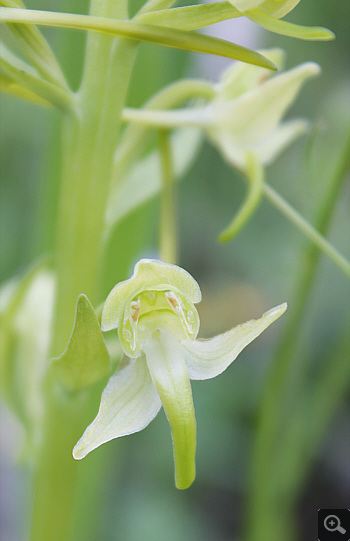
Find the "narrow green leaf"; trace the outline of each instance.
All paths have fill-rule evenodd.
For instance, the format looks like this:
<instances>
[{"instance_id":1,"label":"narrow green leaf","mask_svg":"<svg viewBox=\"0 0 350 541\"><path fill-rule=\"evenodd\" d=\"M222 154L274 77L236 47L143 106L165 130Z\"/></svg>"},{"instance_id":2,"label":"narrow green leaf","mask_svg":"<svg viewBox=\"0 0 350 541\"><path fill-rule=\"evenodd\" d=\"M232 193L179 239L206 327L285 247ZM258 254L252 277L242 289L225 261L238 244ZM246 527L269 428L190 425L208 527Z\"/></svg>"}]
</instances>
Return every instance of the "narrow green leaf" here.
<instances>
[{"instance_id":1,"label":"narrow green leaf","mask_svg":"<svg viewBox=\"0 0 350 541\"><path fill-rule=\"evenodd\" d=\"M49 102L43 99L15 81L9 77L4 74L0 73L0 90L1 90L11 95L37 103L43 105L50 105Z\"/></svg>"},{"instance_id":2,"label":"narrow green leaf","mask_svg":"<svg viewBox=\"0 0 350 541\"><path fill-rule=\"evenodd\" d=\"M225 20L242 16L242 13L235 9L228 1L224 2L219 2L195 5L163 10L144 13L138 15L134 20L141 23L159 25L166 27L175 28L188 31L200 29L209 25Z\"/></svg>"},{"instance_id":3,"label":"narrow green leaf","mask_svg":"<svg viewBox=\"0 0 350 541\"><path fill-rule=\"evenodd\" d=\"M36 69L41 76L46 80L62 88L67 89L68 87L64 76L56 57L48 43L38 28L31 24L16 25L14 24L8 24L8 27L15 39L29 61ZM0 7L19 9L25 9L25 5L19 0L0 0Z\"/></svg>"},{"instance_id":4,"label":"narrow green leaf","mask_svg":"<svg viewBox=\"0 0 350 541\"><path fill-rule=\"evenodd\" d=\"M142 7L139 11L138 14L148 13L149 12L168 9L169 8L177 1L175 0L148 0Z\"/></svg>"},{"instance_id":5,"label":"narrow green leaf","mask_svg":"<svg viewBox=\"0 0 350 541\"><path fill-rule=\"evenodd\" d=\"M258 9L251 10L244 13L249 19L270 31L279 34L305 40L329 41L335 39L335 34L328 29L321 27L310 27L298 25L266 15L262 11Z\"/></svg>"},{"instance_id":6,"label":"narrow green leaf","mask_svg":"<svg viewBox=\"0 0 350 541\"><path fill-rule=\"evenodd\" d=\"M81 29L101 32L136 40L149 42L173 48L222 56L238 60L274 70L276 69L273 63L258 53L241 46L223 40L200 34L151 25L143 25L128 21L123 21L99 17L62 13L4 8L0 8L0 21L24 24L32 23L39 25Z\"/></svg>"},{"instance_id":7,"label":"narrow green leaf","mask_svg":"<svg viewBox=\"0 0 350 541\"><path fill-rule=\"evenodd\" d=\"M2 43L1 44L0 68L5 75L40 98L63 110L66 110L72 107L73 100L70 94L62 90L53 84L46 81L37 76L36 72L25 62L20 59L15 55Z\"/></svg>"},{"instance_id":8,"label":"narrow green leaf","mask_svg":"<svg viewBox=\"0 0 350 541\"><path fill-rule=\"evenodd\" d=\"M77 299L75 320L73 330L67 347L64 353L58 358L53 360L51 365L54 371L54 374L59 376L70 391L78 391L96 382L106 375L110 372L110 359L95 312L90 302L86 296L82 294Z\"/></svg>"}]
</instances>

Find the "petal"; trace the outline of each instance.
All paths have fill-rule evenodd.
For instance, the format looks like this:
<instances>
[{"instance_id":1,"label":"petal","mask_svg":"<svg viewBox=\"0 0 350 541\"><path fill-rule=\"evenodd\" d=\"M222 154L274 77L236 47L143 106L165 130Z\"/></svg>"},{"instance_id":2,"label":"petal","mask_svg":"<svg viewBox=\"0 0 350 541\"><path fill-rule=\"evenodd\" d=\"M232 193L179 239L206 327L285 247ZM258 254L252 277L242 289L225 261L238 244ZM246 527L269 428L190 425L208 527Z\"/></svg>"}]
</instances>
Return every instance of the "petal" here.
<instances>
[{"instance_id":1,"label":"petal","mask_svg":"<svg viewBox=\"0 0 350 541\"><path fill-rule=\"evenodd\" d=\"M299 119L287 122L286 122L279 126L259 145L252 150L261 164L266 165L270 164L282 151L299 137L303 135L308 131L309 124L306 120Z\"/></svg>"},{"instance_id":2,"label":"petal","mask_svg":"<svg viewBox=\"0 0 350 541\"><path fill-rule=\"evenodd\" d=\"M201 299L201 292L198 284L188 272L181 268L175 265L167 264L159 260L141 259L135 266L133 276L128 280L118 283L112 290L107 298L103 309L101 327L104 332L118 327L120 318L126 303L141 292L148 290L164 290L174 288L178 290L193 303L198 303Z\"/></svg>"},{"instance_id":3,"label":"petal","mask_svg":"<svg viewBox=\"0 0 350 541\"><path fill-rule=\"evenodd\" d=\"M152 421L157 414L161 406L161 401L151 379L144 356L135 359L130 359L126 365L116 371L109 381L102 394L100 407L97 417L87 429L74 448L73 455L75 459L82 459L90 452L102 444L115 438L131 434L142 430Z\"/></svg>"},{"instance_id":4,"label":"petal","mask_svg":"<svg viewBox=\"0 0 350 541\"><path fill-rule=\"evenodd\" d=\"M321 71L316 63L305 63L291 70L270 79L231 102L212 107L213 124L216 124L216 128L228 133L233 137L237 145L248 149L259 143L275 129L282 117L294 101L302 85L307 79L316 75Z\"/></svg>"},{"instance_id":5,"label":"petal","mask_svg":"<svg viewBox=\"0 0 350 541\"><path fill-rule=\"evenodd\" d=\"M234 63L224 72L220 82L217 86L217 97L215 97L214 103L226 102L239 96L261 84L262 80L271 76L272 72L264 68L243 63ZM279 48L274 48L270 49L264 49L257 51L266 58L275 64L278 69L281 69L284 62L285 52Z\"/></svg>"},{"instance_id":6,"label":"petal","mask_svg":"<svg viewBox=\"0 0 350 541\"><path fill-rule=\"evenodd\" d=\"M148 365L152 379L160 397L171 428L172 433L175 467L176 486L180 489L188 488L192 483L195 477L196 426L196 422L190 382L188 373L182 355L179 341L171 335L162 329L153 332L152 337L144 348Z\"/></svg>"},{"instance_id":7,"label":"petal","mask_svg":"<svg viewBox=\"0 0 350 541\"><path fill-rule=\"evenodd\" d=\"M263 332L266 328L283 314L287 308L287 304L285 303L268 311L259 319L250 321L240 325L225 333L208 340L197 340L192 342L189 340L182 342L182 353L191 379L198 380L209 379L215 377L224 371L236 358L243 349Z\"/></svg>"},{"instance_id":8,"label":"petal","mask_svg":"<svg viewBox=\"0 0 350 541\"><path fill-rule=\"evenodd\" d=\"M285 21L280 20L279 17L269 16L269 14L263 13L261 9L255 9L244 14L249 18L249 19L270 31L279 34L299 39L308 40L327 41L335 38L334 32L322 27L311 27L299 25Z\"/></svg>"},{"instance_id":9,"label":"petal","mask_svg":"<svg viewBox=\"0 0 350 541\"><path fill-rule=\"evenodd\" d=\"M247 171L247 152L255 155L261 165L268 165L272 162L291 144L300 136L304 135L308 130L309 124L307 120L298 119L292 121L286 122L276 128L256 145L251 145L246 147L237 145L234 138L228 133L211 130L208 133L213 143L221 152L224 158L231 164L243 171Z\"/></svg>"}]
</instances>

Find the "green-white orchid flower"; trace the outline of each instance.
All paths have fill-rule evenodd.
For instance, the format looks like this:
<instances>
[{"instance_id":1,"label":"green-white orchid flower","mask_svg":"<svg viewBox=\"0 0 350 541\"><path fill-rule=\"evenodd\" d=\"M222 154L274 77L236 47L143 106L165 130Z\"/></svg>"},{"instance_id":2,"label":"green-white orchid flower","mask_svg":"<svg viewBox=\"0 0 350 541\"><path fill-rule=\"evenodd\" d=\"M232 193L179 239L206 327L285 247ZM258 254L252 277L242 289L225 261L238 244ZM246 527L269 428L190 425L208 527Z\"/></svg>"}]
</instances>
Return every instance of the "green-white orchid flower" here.
<instances>
[{"instance_id":1,"label":"green-white orchid flower","mask_svg":"<svg viewBox=\"0 0 350 541\"><path fill-rule=\"evenodd\" d=\"M208 127L208 132L212 140L218 147L228 161L245 172L248 166L247 155L252 154L262 166L270 163L292 142L307 130L308 124L305 120L294 120L281 123L282 118L296 98L303 84L309 79L319 74L321 70L317 64L309 62L283 73L270 77L270 72L264 69L238 64L227 70L217 88L217 96L211 103L209 113L212 123ZM279 49L274 49L264 52L280 68L283 61L283 51Z\"/></svg>"},{"instance_id":2,"label":"green-white orchid flower","mask_svg":"<svg viewBox=\"0 0 350 541\"><path fill-rule=\"evenodd\" d=\"M133 277L116 285L107 298L102 312L102 331L108 331L117 328L120 343L125 355L116 372L110 379L102 395L100 407L97 417L87 429L73 450L74 458L81 459L100 445L115 438L140 431L150 423L163 405L172 433L176 475L176 486L181 489L189 488L195 476L196 424L190 379L210 379L222 373L235 359L242 350L286 310L286 304L277 307L264 314L260 319L250 321L214 338L207 340L196 340L199 327L199 317L194 304L201 300L201 293L198 284L189 273L179 267L156 260L143 259L136 264Z\"/></svg>"},{"instance_id":3,"label":"green-white orchid flower","mask_svg":"<svg viewBox=\"0 0 350 541\"><path fill-rule=\"evenodd\" d=\"M272 75L271 71L264 68L242 64L236 64L225 72L221 80L214 88L214 96L208 104L202 107L179 109L167 111L124 109L124 119L159 127L195 126L203 130L229 163L243 172L248 179L249 187L248 195L243 205L229 226L220 236L220 240L225 241L231 239L242 227L253 213L262 196L264 189L264 167L276 159L283 150L308 129L308 122L302 119L295 119L283 122L283 117L295 100L305 82L320 73L320 68L317 63L308 62L283 73ZM261 50L262 54L280 68L283 64L284 54L282 49Z\"/></svg>"},{"instance_id":4,"label":"green-white orchid flower","mask_svg":"<svg viewBox=\"0 0 350 541\"><path fill-rule=\"evenodd\" d=\"M320 68L316 63L308 62L286 72L273 75L270 70L245 64L236 64L225 72L220 82L216 85L214 98L205 106L188 109L177 109L172 111L124 109L124 120L160 127L196 126L203 129L231 164L246 172L248 167L249 155L253 155L262 166L272 162L285 147L306 131L308 124L303 120L295 120L281 123L282 118L294 101L306 80L320 74ZM280 68L283 62L284 54L280 48L261 51L265 56Z\"/></svg>"}]
</instances>

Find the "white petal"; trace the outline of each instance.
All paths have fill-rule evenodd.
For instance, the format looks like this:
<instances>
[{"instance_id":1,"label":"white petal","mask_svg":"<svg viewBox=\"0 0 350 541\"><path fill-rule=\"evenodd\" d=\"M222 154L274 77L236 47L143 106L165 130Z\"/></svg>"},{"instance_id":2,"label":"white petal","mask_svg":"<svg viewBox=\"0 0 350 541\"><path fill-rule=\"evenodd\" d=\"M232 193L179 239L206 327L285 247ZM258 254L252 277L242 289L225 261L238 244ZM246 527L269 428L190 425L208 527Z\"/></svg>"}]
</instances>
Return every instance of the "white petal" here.
<instances>
[{"instance_id":1,"label":"white petal","mask_svg":"<svg viewBox=\"0 0 350 541\"><path fill-rule=\"evenodd\" d=\"M215 103L225 102L234 99L261 84L265 79L269 78L272 74L271 70L257 66L239 62L231 64L223 74L220 82L217 86L217 95L213 101ZM261 49L258 52L271 61L280 69L282 68L285 55L283 50L279 48L273 48L271 49Z\"/></svg>"},{"instance_id":2,"label":"white petal","mask_svg":"<svg viewBox=\"0 0 350 541\"><path fill-rule=\"evenodd\" d=\"M310 62L301 65L291 70L270 79L227 104L219 104L212 107L212 117L217 129L230 133L238 147L251 148L258 144L275 129L283 116L295 99L304 83L308 78L313 77L319 73L320 69L318 65Z\"/></svg>"},{"instance_id":3,"label":"white petal","mask_svg":"<svg viewBox=\"0 0 350 541\"><path fill-rule=\"evenodd\" d=\"M208 340L182 341L182 353L191 379L200 380L213 378L223 372L236 358L243 349L263 332L266 328L283 314L287 308L287 304L285 303L268 311L259 319L250 321L240 325L225 333Z\"/></svg>"},{"instance_id":4,"label":"white petal","mask_svg":"<svg viewBox=\"0 0 350 541\"><path fill-rule=\"evenodd\" d=\"M87 429L74 448L73 455L75 459L82 459L91 451L102 444L115 438L135 433L145 428L156 416L161 406L161 402L157 392L152 382L145 358L143 355L136 359L130 359L127 365L117 370L110 379L102 394L100 407L97 417Z\"/></svg>"},{"instance_id":5,"label":"white petal","mask_svg":"<svg viewBox=\"0 0 350 541\"><path fill-rule=\"evenodd\" d=\"M282 151L299 137L307 132L309 125L307 121L300 119L286 122L278 127L259 145L252 150L262 165L269 165Z\"/></svg>"},{"instance_id":6,"label":"white petal","mask_svg":"<svg viewBox=\"0 0 350 541\"><path fill-rule=\"evenodd\" d=\"M237 145L234 137L232 137L230 133L217 130L208 130L208 134L210 138L217 147L222 154L225 160L229 163L241 170L244 171L246 170L246 154L247 150L241 146ZM251 150L249 147L249 153Z\"/></svg>"}]
</instances>

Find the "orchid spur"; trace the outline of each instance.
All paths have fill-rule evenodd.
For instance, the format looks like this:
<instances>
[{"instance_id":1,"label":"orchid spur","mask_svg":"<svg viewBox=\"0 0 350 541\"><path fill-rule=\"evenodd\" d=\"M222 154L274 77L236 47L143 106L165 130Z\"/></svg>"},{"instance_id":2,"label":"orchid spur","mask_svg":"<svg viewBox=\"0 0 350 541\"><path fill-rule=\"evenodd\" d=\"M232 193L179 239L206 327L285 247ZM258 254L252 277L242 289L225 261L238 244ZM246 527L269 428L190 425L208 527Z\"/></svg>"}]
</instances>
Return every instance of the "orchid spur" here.
<instances>
[{"instance_id":1,"label":"orchid spur","mask_svg":"<svg viewBox=\"0 0 350 541\"><path fill-rule=\"evenodd\" d=\"M199 316L194 304L201 300L201 293L198 285L191 275L180 267L155 260L143 259L136 264L133 277L116 285L107 297L102 314L102 331L108 331L117 328L120 344L125 354L117 370L110 379L102 395L100 407L97 417L87 429L73 450L74 459L82 459L90 452L107 441L142 430L151 422L163 405L171 428L174 454L176 486L180 489L189 488L195 477L196 423L190 380L210 379L222 373L236 358L241 351L287 310L285 303L265 313L260 319L247 322L209 340L196 340L199 327Z\"/></svg>"}]
</instances>

